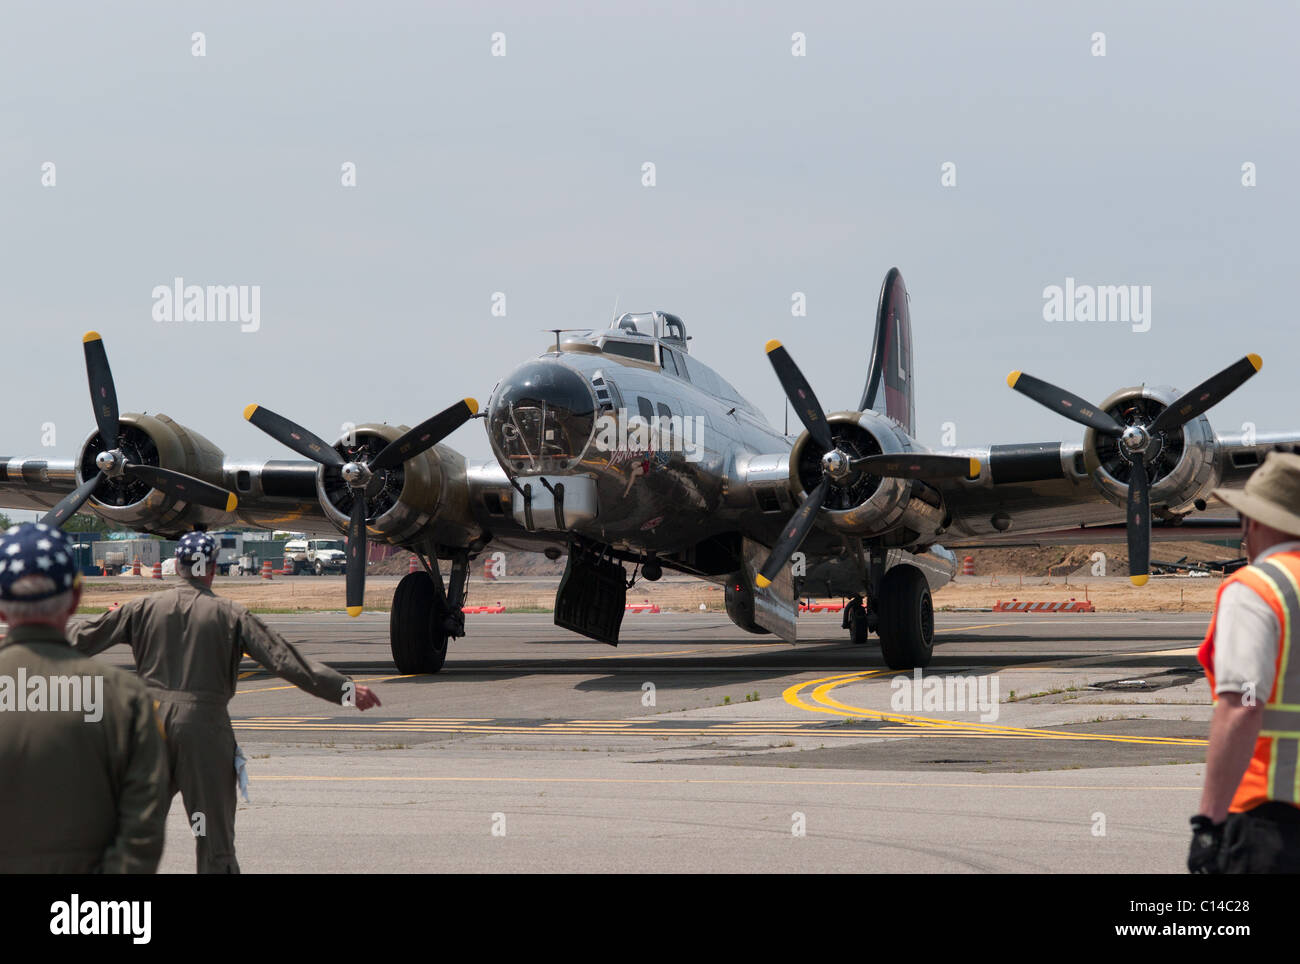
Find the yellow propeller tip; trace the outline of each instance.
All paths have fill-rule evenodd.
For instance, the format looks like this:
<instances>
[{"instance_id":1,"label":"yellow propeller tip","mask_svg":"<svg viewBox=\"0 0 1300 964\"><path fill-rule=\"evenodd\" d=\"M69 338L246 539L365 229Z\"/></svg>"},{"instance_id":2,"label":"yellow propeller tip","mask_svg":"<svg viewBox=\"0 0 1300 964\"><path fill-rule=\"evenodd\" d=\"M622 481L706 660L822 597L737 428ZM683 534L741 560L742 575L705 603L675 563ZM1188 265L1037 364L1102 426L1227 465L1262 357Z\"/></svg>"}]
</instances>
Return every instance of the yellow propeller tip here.
<instances>
[{"instance_id":1,"label":"yellow propeller tip","mask_svg":"<svg viewBox=\"0 0 1300 964\"><path fill-rule=\"evenodd\" d=\"M473 398L467 398L463 400L471 415L477 415L479 408L478 402Z\"/></svg>"},{"instance_id":2,"label":"yellow propeller tip","mask_svg":"<svg viewBox=\"0 0 1300 964\"><path fill-rule=\"evenodd\" d=\"M974 479L980 475L981 469L981 463L979 459L975 458L970 458L969 478Z\"/></svg>"},{"instance_id":3,"label":"yellow propeller tip","mask_svg":"<svg viewBox=\"0 0 1300 964\"><path fill-rule=\"evenodd\" d=\"M773 339L767 342L765 346L765 352L770 353L775 350L782 347L782 344L779 340Z\"/></svg>"},{"instance_id":4,"label":"yellow propeller tip","mask_svg":"<svg viewBox=\"0 0 1300 964\"><path fill-rule=\"evenodd\" d=\"M92 330L87 332L83 336L83 343L88 343L94 341L98 341L102 340L101 335L97 332Z\"/></svg>"},{"instance_id":5,"label":"yellow propeller tip","mask_svg":"<svg viewBox=\"0 0 1300 964\"><path fill-rule=\"evenodd\" d=\"M354 618L360 615L363 610L363 606L346 606L346 611L349 616Z\"/></svg>"},{"instance_id":6,"label":"yellow propeller tip","mask_svg":"<svg viewBox=\"0 0 1300 964\"><path fill-rule=\"evenodd\" d=\"M755 576L755 584L760 588L766 588L771 584L771 580L768 579L760 573Z\"/></svg>"},{"instance_id":7,"label":"yellow propeller tip","mask_svg":"<svg viewBox=\"0 0 1300 964\"><path fill-rule=\"evenodd\" d=\"M228 497L225 511L229 513L234 511L237 505L237 498L232 492Z\"/></svg>"},{"instance_id":8,"label":"yellow propeller tip","mask_svg":"<svg viewBox=\"0 0 1300 964\"><path fill-rule=\"evenodd\" d=\"M1018 370L1010 372L1006 380L1009 387L1014 388L1022 372Z\"/></svg>"},{"instance_id":9,"label":"yellow propeller tip","mask_svg":"<svg viewBox=\"0 0 1300 964\"><path fill-rule=\"evenodd\" d=\"M255 412L260 407L255 403L251 403L244 408L243 412L243 416L246 420L250 420Z\"/></svg>"},{"instance_id":10,"label":"yellow propeller tip","mask_svg":"<svg viewBox=\"0 0 1300 964\"><path fill-rule=\"evenodd\" d=\"M1257 372L1262 368L1262 359L1260 355L1252 353L1247 355L1247 358Z\"/></svg>"},{"instance_id":11,"label":"yellow propeller tip","mask_svg":"<svg viewBox=\"0 0 1300 964\"><path fill-rule=\"evenodd\" d=\"M1149 581L1149 575L1145 574L1141 575L1131 575L1130 578L1132 585L1139 587L1143 586Z\"/></svg>"}]
</instances>

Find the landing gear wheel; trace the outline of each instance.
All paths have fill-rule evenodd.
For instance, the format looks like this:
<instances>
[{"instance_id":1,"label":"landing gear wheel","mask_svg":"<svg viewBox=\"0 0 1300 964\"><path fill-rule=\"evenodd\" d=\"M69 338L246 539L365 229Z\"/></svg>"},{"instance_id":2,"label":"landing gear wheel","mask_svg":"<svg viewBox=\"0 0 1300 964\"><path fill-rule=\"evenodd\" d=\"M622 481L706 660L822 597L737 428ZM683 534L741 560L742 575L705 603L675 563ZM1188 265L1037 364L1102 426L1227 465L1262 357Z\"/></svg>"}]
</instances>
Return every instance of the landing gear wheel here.
<instances>
[{"instance_id":1,"label":"landing gear wheel","mask_svg":"<svg viewBox=\"0 0 1300 964\"><path fill-rule=\"evenodd\" d=\"M883 578L876 608L878 615L878 628L884 660L890 669L905 670L928 666L932 658L934 623L931 593L923 573L911 565L900 565L889 570Z\"/></svg>"},{"instance_id":2,"label":"landing gear wheel","mask_svg":"<svg viewBox=\"0 0 1300 964\"><path fill-rule=\"evenodd\" d=\"M851 645L864 645L868 642L869 626L868 616L860 597L855 597L846 605L844 622L848 629Z\"/></svg>"},{"instance_id":3,"label":"landing gear wheel","mask_svg":"<svg viewBox=\"0 0 1300 964\"><path fill-rule=\"evenodd\" d=\"M432 580L427 572L419 571L405 575L399 583L394 594L390 617L390 648L399 673L406 675L437 673L442 667L446 658L449 635L445 625L446 614L439 605Z\"/></svg>"}]
</instances>

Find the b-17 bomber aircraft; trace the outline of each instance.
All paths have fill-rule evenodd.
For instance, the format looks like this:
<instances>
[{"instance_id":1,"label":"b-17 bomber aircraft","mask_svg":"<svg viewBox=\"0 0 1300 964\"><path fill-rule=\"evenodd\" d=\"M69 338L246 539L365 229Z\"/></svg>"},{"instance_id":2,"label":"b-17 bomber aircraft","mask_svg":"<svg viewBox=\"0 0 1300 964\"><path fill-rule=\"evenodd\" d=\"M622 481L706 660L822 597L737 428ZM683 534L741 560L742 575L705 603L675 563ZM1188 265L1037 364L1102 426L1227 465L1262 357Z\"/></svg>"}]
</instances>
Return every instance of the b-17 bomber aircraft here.
<instances>
[{"instance_id":1,"label":"b-17 bomber aircraft","mask_svg":"<svg viewBox=\"0 0 1300 964\"><path fill-rule=\"evenodd\" d=\"M490 546L568 556L553 610L556 625L616 645L632 575L654 582L668 568L723 585L727 615L742 629L795 641L798 597L807 594L847 597L846 624L854 644L877 634L885 662L894 670L927 666L933 649L932 592L955 576L957 546L1127 541L1133 582L1146 582L1152 534L1187 539L1204 526L1236 525L1203 514L1223 507L1210 493L1217 486L1240 486L1270 449L1300 440L1297 436L1217 436L1204 413L1261 368L1258 356L1248 355L1186 394L1164 387L1123 387L1097 405L1027 374L1011 373L1010 387L1088 428L1082 442L1015 443L932 454L916 441L910 316L904 279L892 268L882 286L865 389L856 408L828 414L784 346L768 341L766 354L804 430L794 438L775 428L726 381L692 354L683 320L662 311L620 314L606 330L556 330L551 348L515 368L495 386L484 412L468 397L411 429L379 422L362 424L332 445L289 419L254 403L245 418L300 457L234 461L201 435L163 415L120 414L103 340L91 331L83 345L97 426L74 459L0 458L0 507L48 511L44 520L55 525L81 510L116 524L172 538L194 527L252 527L347 535L346 606L352 616L362 611L368 539L411 549L424 565L397 585L390 615L390 647L400 673L433 673L443 667L450 639L465 635L463 612L471 560ZM469 462L443 440L473 417L483 418L495 459ZM437 560L451 564L445 581Z\"/></svg>"}]
</instances>

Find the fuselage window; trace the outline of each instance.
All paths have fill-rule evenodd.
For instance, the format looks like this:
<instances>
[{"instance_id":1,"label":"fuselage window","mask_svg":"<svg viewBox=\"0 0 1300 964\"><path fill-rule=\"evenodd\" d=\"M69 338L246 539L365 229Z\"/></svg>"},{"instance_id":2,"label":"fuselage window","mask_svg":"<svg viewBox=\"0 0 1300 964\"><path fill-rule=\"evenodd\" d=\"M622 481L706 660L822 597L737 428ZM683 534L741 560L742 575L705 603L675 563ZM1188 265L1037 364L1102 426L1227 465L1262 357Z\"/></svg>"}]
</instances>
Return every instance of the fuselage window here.
<instances>
[{"instance_id":1,"label":"fuselage window","mask_svg":"<svg viewBox=\"0 0 1300 964\"><path fill-rule=\"evenodd\" d=\"M657 404L659 419L660 448L669 451L675 450L675 442L671 420L672 413L668 406L662 402Z\"/></svg>"}]
</instances>

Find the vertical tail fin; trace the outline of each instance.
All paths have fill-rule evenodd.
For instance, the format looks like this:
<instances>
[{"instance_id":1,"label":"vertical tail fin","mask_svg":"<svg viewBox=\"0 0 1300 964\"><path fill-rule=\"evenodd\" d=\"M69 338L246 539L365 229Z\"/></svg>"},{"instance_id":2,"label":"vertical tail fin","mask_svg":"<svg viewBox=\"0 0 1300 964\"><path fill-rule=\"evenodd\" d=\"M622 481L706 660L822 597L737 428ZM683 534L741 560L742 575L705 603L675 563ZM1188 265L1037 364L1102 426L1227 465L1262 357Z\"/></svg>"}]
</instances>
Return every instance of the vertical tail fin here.
<instances>
[{"instance_id":1,"label":"vertical tail fin","mask_svg":"<svg viewBox=\"0 0 1300 964\"><path fill-rule=\"evenodd\" d=\"M886 274L879 298L874 345L866 386L859 406L860 411L870 409L884 414L898 422L909 435L915 436L915 413L912 370L912 341L907 291L900 272L895 266Z\"/></svg>"}]
</instances>

